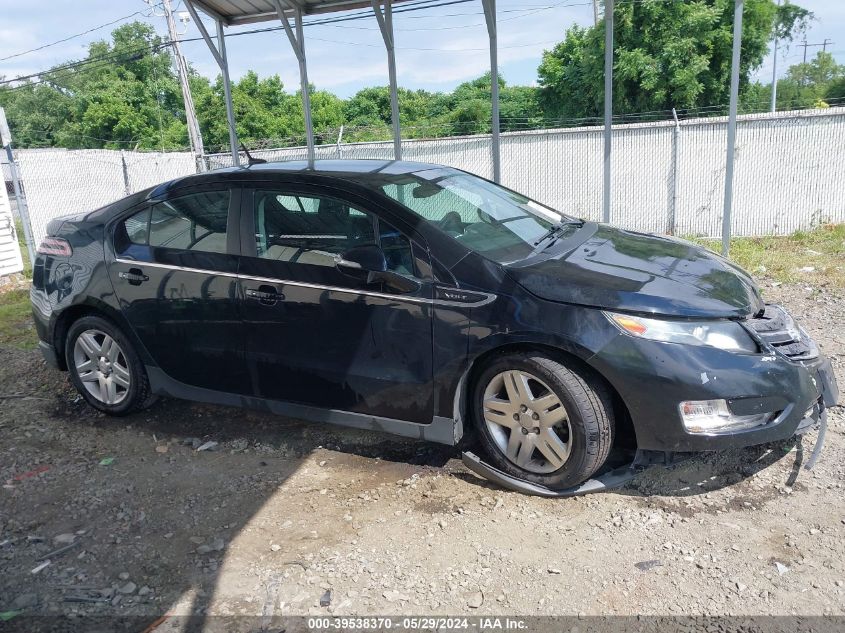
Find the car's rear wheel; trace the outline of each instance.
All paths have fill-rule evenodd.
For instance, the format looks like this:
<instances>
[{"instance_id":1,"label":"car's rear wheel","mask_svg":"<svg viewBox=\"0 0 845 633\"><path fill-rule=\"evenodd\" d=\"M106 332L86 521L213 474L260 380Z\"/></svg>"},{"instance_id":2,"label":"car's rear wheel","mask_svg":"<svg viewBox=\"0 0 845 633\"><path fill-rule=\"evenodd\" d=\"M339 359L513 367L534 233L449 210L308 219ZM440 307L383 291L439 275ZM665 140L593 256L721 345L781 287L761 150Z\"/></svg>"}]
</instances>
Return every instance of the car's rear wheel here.
<instances>
[{"instance_id":1,"label":"car's rear wheel","mask_svg":"<svg viewBox=\"0 0 845 633\"><path fill-rule=\"evenodd\" d=\"M80 318L71 325L66 341L65 356L72 383L90 405L108 414L120 416L150 405L154 401L143 364L128 339L117 326L103 318L91 315Z\"/></svg>"},{"instance_id":2,"label":"car's rear wheel","mask_svg":"<svg viewBox=\"0 0 845 633\"><path fill-rule=\"evenodd\" d=\"M613 440L614 424L611 397L602 381L584 370L566 366L562 362L534 353L519 353L501 356L484 368L475 381L473 400L473 415L480 439L493 465L514 476L555 489L577 485L592 476L606 462Z\"/></svg>"}]
</instances>

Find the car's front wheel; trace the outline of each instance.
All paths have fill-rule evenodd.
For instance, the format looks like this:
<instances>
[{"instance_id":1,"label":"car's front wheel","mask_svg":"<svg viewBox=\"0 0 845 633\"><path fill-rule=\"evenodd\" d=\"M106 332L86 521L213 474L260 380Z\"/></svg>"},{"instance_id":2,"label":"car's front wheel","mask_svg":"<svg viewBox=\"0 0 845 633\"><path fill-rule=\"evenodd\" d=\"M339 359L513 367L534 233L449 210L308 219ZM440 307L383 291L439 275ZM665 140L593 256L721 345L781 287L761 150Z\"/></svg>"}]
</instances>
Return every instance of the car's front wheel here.
<instances>
[{"instance_id":1,"label":"car's front wheel","mask_svg":"<svg viewBox=\"0 0 845 633\"><path fill-rule=\"evenodd\" d=\"M80 318L71 325L66 340L65 356L72 383L88 403L95 408L111 415L125 415L153 403L149 383L143 364L126 336L111 322L98 316L91 315Z\"/></svg>"},{"instance_id":2,"label":"car's front wheel","mask_svg":"<svg viewBox=\"0 0 845 633\"><path fill-rule=\"evenodd\" d=\"M473 414L481 441L493 465L511 475L555 489L566 488L584 482L606 462L613 440L614 424L612 403L607 389L599 380L582 369L567 366L556 360L534 353L518 353L501 356L483 369L475 382L473 398Z\"/></svg>"}]
</instances>

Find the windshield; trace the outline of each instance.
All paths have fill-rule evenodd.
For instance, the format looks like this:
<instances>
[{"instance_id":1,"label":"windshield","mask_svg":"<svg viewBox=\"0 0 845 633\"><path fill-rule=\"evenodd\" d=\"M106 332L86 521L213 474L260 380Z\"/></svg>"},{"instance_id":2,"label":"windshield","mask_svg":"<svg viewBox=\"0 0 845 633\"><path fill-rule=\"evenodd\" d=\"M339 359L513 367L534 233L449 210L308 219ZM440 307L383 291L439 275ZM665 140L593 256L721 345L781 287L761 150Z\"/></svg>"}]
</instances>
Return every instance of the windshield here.
<instances>
[{"instance_id":1,"label":"windshield","mask_svg":"<svg viewBox=\"0 0 845 633\"><path fill-rule=\"evenodd\" d=\"M380 186L383 192L471 249L501 263L516 261L529 256L559 234L558 228L562 224L572 224L574 220L517 193L475 176L449 169L431 169L408 174L396 175Z\"/></svg>"}]
</instances>

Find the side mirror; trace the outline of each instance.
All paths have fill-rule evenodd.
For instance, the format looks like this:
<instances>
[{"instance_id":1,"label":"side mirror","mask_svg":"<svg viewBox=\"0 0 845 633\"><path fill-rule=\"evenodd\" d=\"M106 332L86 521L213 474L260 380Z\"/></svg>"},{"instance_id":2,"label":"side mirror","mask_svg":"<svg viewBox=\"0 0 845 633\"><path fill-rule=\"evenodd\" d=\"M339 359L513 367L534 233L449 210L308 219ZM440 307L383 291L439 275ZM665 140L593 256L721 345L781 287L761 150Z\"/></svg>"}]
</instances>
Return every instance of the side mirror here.
<instances>
[{"instance_id":1,"label":"side mirror","mask_svg":"<svg viewBox=\"0 0 845 633\"><path fill-rule=\"evenodd\" d=\"M379 273L387 271L387 261L383 251L380 247L374 244L366 244L353 247L340 255L336 262L336 267L345 273L357 277L366 277L368 273Z\"/></svg>"},{"instance_id":2,"label":"side mirror","mask_svg":"<svg viewBox=\"0 0 845 633\"><path fill-rule=\"evenodd\" d=\"M422 286L419 282L412 278L387 270L388 266L385 255L381 248L373 244L353 247L339 256L335 265L343 273L369 284L375 284L379 283L396 292L405 293L416 292Z\"/></svg>"},{"instance_id":3,"label":"side mirror","mask_svg":"<svg viewBox=\"0 0 845 633\"><path fill-rule=\"evenodd\" d=\"M381 282L389 289L402 294L417 292L421 286L420 282L412 278L390 271L376 272L369 273L367 281L371 283Z\"/></svg>"}]
</instances>

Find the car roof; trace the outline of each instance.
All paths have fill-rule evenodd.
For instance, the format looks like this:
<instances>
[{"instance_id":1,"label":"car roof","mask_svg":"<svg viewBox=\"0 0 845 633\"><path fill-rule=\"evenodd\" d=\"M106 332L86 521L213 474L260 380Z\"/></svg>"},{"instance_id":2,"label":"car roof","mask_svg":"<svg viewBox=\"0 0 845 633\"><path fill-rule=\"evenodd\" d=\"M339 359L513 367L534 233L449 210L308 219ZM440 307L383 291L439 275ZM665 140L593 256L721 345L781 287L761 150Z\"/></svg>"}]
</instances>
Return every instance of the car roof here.
<instances>
[{"instance_id":1,"label":"car roof","mask_svg":"<svg viewBox=\"0 0 845 633\"><path fill-rule=\"evenodd\" d=\"M259 179L263 176L301 174L330 176L337 179L359 182L362 176L372 174L404 175L432 169L452 169L441 165L420 162L370 159L351 159L349 160L317 160L310 164L306 161L269 162L245 166L224 168L178 178L152 188L149 194L152 198L175 188L236 179L240 176L246 179Z\"/></svg>"}]
</instances>

